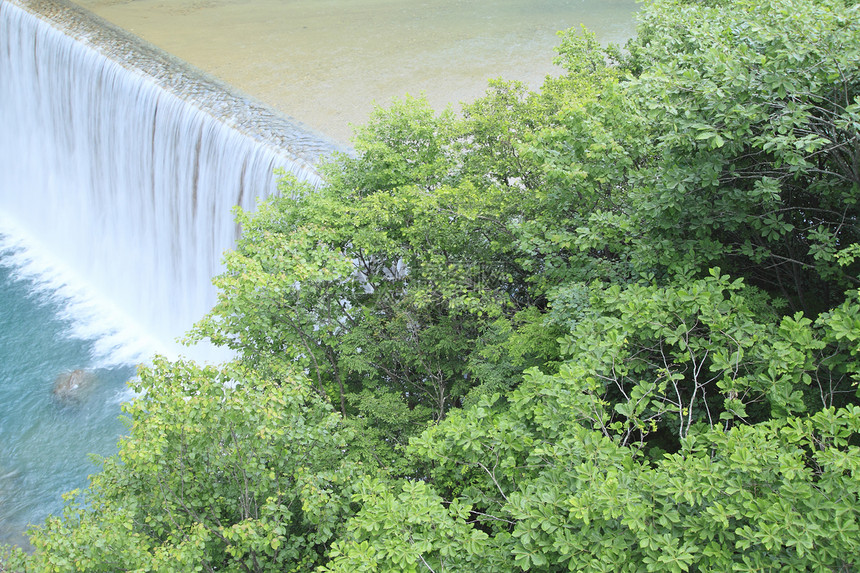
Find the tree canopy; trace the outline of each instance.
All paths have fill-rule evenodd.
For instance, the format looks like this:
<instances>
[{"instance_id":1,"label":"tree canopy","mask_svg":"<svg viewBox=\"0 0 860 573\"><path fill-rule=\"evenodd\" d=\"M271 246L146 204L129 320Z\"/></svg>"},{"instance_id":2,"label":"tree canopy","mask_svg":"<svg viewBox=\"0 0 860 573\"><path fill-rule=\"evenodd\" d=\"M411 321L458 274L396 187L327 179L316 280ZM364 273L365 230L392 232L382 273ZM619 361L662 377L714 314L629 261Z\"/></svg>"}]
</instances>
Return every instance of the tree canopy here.
<instances>
[{"instance_id":1,"label":"tree canopy","mask_svg":"<svg viewBox=\"0 0 860 573\"><path fill-rule=\"evenodd\" d=\"M139 397L126 407L132 423L116 457L105 459L87 491L70 493L66 512L31 532L35 553L7 555L6 568L37 571L613 571L852 571L860 567L860 157L860 6L846 0L654 0L642 5L637 35L624 46L602 47L587 31L563 31L556 61L562 71L534 92L514 81L492 80L485 95L457 112L432 110L421 98L405 97L376 112L355 134L354 151L329 160L321 189L311 189L284 175L279 196L238 217L243 233L218 279L219 302L188 336L234 349L236 360L216 368L160 359L140 373Z\"/></svg>"}]
</instances>

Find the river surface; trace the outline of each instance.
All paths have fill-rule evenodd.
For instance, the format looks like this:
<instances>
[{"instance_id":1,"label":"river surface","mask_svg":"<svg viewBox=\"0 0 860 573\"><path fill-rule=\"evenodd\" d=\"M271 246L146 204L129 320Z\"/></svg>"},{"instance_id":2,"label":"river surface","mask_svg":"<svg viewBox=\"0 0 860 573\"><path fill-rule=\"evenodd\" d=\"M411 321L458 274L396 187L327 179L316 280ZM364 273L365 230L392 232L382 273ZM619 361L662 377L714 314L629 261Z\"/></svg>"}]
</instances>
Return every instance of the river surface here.
<instances>
[{"instance_id":1,"label":"river surface","mask_svg":"<svg viewBox=\"0 0 860 573\"><path fill-rule=\"evenodd\" d=\"M347 142L351 134L350 125L364 123L375 103L383 105L395 97L424 94L436 109L474 99L485 92L487 78L501 77L523 81L536 89L547 75L559 71L552 65L558 30L584 25L602 41L621 43L633 35L636 0L130 0L76 0L78 4L253 96L340 142Z\"/></svg>"},{"instance_id":2,"label":"river surface","mask_svg":"<svg viewBox=\"0 0 860 573\"><path fill-rule=\"evenodd\" d=\"M551 65L557 30L584 24L604 42L622 42L633 33L632 15L637 6L633 0L123 0L77 0L80 5L240 89L336 141L348 142L352 125L364 122L375 104L385 104L395 97L424 94L436 109L481 96L490 77L517 79L537 88L546 75L559 72ZM61 493L86 486L86 476L98 470L87 454L111 455L124 428L119 418L121 401L131 398L125 385L141 356L123 351L124 343L116 340L117 324L88 302L86 294L68 290L65 275L48 256L42 257L12 231L14 224L0 224L0 542L27 543L21 533L29 523L40 524L48 514L62 510ZM51 393L58 376L76 369L93 372L93 386L72 401L59 400Z\"/></svg>"},{"instance_id":3,"label":"river surface","mask_svg":"<svg viewBox=\"0 0 860 573\"><path fill-rule=\"evenodd\" d=\"M52 268L18 241L10 241L9 236L0 235L0 394L0 543L28 544L23 533L28 524L40 524L50 512L58 514L62 508L62 494L86 485L87 476L98 470L88 455L95 452L105 456L115 452L117 439L125 428L119 419L120 403L133 397L124 383L136 373L129 359L104 353L105 335L113 330L110 324L87 321L89 332L81 331L84 316L90 314L81 307L85 297L73 302ZM79 368L91 372L90 384L74 396L56 396L53 391L57 379Z\"/></svg>"}]
</instances>

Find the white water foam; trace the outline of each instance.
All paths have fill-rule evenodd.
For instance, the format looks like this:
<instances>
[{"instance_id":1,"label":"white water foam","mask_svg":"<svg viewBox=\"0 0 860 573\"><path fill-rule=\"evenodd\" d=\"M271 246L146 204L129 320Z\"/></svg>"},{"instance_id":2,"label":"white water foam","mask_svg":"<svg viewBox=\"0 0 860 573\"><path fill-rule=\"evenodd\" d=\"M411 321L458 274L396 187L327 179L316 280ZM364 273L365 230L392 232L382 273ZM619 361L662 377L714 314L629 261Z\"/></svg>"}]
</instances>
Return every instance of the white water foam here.
<instances>
[{"instance_id":1,"label":"white water foam","mask_svg":"<svg viewBox=\"0 0 860 573\"><path fill-rule=\"evenodd\" d=\"M93 342L92 367L97 368L108 368L119 365L145 363L156 353L174 358L182 352L178 344L171 346L152 336L127 313L113 304L83 277L66 263L60 260L7 216L0 211L0 227L5 231L0 236L0 265L11 270L13 279L28 281L33 296L50 299L59 309L58 318L67 322L72 327L63 334L69 337Z\"/></svg>"}]
</instances>

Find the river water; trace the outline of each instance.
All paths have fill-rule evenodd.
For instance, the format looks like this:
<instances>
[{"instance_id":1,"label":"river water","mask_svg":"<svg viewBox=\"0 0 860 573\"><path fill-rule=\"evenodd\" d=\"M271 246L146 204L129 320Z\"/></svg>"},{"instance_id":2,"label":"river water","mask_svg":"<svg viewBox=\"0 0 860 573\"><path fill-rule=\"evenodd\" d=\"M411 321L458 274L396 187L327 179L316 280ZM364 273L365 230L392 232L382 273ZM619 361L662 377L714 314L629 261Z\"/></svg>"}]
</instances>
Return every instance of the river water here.
<instances>
[{"instance_id":1,"label":"river water","mask_svg":"<svg viewBox=\"0 0 860 573\"><path fill-rule=\"evenodd\" d=\"M523 81L536 89L547 74L559 72L552 64L558 30L584 25L603 41L621 43L633 34L636 0L77 0L78 4L296 118L316 130L345 143L350 138L350 124L363 124L375 103L384 104L407 93L417 96L424 93L436 109L477 98L485 91L487 78L501 77Z\"/></svg>"},{"instance_id":2,"label":"river water","mask_svg":"<svg viewBox=\"0 0 860 573\"><path fill-rule=\"evenodd\" d=\"M635 2L625 0L188 0L81 0L77 3L246 92L335 140L348 141L351 124L364 122L375 102L382 104L405 94L424 94L436 108L479 97L491 76L518 79L536 88L547 74L557 71L551 65L557 30L584 23L604 41L622 41L632 34ZM16 230L14 222L0 219L0 542L26 543L21 531L62 508L61 493L86 486L86 475L97 470L87 454L110 455L124 427L119 418L121 401L131 398L124 382L134 375L134 364L146 357L139 351L152 345L124 338L121 314L69 287L74 269L65 269ZM58 377L78 368L92 372L93 386L72 402L59 399L51 392Z\"/></svg>"},{"instance_id":3,"label":"river water","mask_svg":"<svg viewBox=\"0 0 860 573\"><path fill-rule=\"evenodd\" d=\"M105 334L114 330L108 322L88 322L89 333L81 329L81 318L90 313L83 308L89 300L79 294L77 302L71 300L72 293L63 293L62 281L54 281L54 270L20 244L4 234L0 239L0 398L0 541L28 546L22 530L30 523L40 523L50 513L58 513L62 506L61 494L85 486L87 476L96 470L88 455L92 453L108 454L114 451L116 442L123 429L119 416L121 402L132 396L124 383L136 373L128 358L104 353ZM53 395L53 387L58 378L77 369L84 369L92 374L92 384L72 400Z\"/></svg>"}]
</instances>

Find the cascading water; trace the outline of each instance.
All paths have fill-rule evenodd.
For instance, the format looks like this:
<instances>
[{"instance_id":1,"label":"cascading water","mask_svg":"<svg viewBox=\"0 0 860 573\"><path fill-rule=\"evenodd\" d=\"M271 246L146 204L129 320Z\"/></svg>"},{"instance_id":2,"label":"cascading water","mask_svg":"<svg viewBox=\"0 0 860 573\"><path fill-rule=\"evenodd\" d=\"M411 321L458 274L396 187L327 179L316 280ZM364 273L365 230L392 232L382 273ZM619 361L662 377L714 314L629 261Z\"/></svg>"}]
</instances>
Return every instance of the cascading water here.
<instances>
[{"instance_id":1,"label":"cascading water","mask_svg":"<svg viewBox=\"0 0 860 573\"><path fill-rule=\"evenodd\" d=\"M313 164L319 156L332 150L331 145L266 109L191 71L180 63L67 3L55 1L0 0L0 209L42 245L88 283L89 288L124 311L159 341L169 341L180 335L210 308L215 296L210 281L219 268L221 253L232 245L238 233L230 211L234 205L252 209L257 198L275 190L274 168L281 167L303 179L316 180Z\"/></svg>"},{"instance_id":2,"label":"cascading water","mask_svg":"<svg viewBox=\"0 0 860 573\"><path fill-rule=\"evenodd\" d=\"M237 205L247 209L275 190L275 168L282 168L301 179L316 182L315 161L336 148L286 119L72 5L60 0L0 0L0 328L0 524L0 540L20 541L14 532L60 508L59 493L85 484L85 476L94 470L85 460L86 451L108 452L121 428L116 420L123 381L134 372L127 364L146 358L147 351L176 353L171 344L212 306L215 294L210 280L219 271L221 253L235 242L238 232L230 209ZM50 394L57 375L80 367L94 372L100 386L73 403L61 403ZM28 327L22 309L30 316L47 313L46 326ZM21 340L15 349L4 342L13 329ZM120 343L106 333L119 331Z\"/></svg>"}]
</instances>

